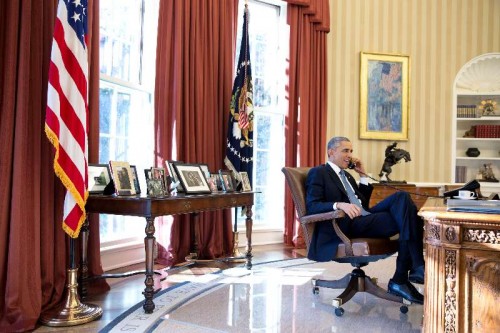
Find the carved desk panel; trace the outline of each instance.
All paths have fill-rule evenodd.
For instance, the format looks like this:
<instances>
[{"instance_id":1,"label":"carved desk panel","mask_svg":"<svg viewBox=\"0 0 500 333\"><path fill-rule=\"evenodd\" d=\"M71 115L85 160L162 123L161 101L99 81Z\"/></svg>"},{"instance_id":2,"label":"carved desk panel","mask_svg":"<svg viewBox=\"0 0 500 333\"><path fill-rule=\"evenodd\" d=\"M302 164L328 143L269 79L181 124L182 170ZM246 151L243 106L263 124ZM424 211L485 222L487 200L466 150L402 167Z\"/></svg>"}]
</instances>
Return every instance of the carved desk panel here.
<instances>
[{"instance_id":1,"label":"carved desk panel","mask_svg":"<svg viewBox=\"0 0 500 333\"><path fill-rule=\"evenodd\" d=\"M497 309L500 299L500 215L475 213L447 212L443 199L429 198L418 214L425 219L426 266L424 302L424 323L423 332L500 332L500 317Z\"/></svg>"}]
</instances>

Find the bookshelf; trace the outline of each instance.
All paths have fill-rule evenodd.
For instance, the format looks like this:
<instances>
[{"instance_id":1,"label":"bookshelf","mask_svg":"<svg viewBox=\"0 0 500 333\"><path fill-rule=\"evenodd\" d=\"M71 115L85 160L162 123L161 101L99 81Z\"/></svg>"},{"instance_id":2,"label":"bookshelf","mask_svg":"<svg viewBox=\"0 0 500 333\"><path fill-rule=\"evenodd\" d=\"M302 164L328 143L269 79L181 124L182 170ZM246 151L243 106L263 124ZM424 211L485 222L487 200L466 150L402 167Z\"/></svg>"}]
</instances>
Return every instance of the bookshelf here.
<instances>
[{"instance_id":1,"label":"bookshelf","mask_svg":"<svg viewBox=\"0 0 500 333\"><path fill-rule=\"evenodd\" d=\"M473 179L481 180L481 174L480 170L490 166L495 177L500 180L500 79L500 53L488 53L474 58L462 67L456 77L453 92L452 153L451 182L461 184ZM481 190L483 194L500 193L500 183L481 181ZM493 101L497 103L493 112L485 112L483 101ZM469 148L477 148L480 152L479 156L473 157L466 154Z\"/></svg>"}]
</instances>

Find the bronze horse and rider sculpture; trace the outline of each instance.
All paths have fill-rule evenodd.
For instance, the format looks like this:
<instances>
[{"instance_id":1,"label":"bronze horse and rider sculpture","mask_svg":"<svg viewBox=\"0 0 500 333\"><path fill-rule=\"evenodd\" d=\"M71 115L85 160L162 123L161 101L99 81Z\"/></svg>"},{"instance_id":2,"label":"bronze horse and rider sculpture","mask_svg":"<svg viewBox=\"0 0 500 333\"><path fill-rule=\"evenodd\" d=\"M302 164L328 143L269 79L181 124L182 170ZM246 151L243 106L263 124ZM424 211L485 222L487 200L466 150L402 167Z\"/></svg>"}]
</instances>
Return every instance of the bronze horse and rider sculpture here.
<instances>
[{"instance_id":1,"label":"bronze horse and rider sculpture","mask_svg":"<svg viewBox=\"0 0 500 333\"><path fill-rule=\"evenodd\" d=\"M389 178L389 175L392 171L392 166L403 160L407 162L411 161L410 153L403 149L396 148L397 144L396 142L391 143L393 144L388 145L385 151L385 157L383 165L379 174L380 182L401 183L406 183L406 181L395 181Z\"/></svg>"}]
</instances>

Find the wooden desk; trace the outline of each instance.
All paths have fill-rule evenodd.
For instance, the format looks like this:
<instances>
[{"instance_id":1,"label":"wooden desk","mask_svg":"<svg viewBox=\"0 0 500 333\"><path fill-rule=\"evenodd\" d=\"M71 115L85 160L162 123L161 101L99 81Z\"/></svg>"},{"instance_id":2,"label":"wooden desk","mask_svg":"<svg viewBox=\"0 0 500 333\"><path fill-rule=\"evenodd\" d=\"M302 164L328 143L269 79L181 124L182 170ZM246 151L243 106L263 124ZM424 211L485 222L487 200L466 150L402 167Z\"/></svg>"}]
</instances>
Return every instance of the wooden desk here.
<instances>
[{"instance_id":1,"label":"wooden desk","mask_svg":"<svg viewBox=\"0 0 500 333\"><path fill-rule=\"evenodd\" d=\"M500 215L494 214L451 212L446 212L446 205L443 199L429 198L418 214L425 219L425 241L426 245L425 258L426 271L425 278L425 291L423 332L500 332L500 317L497 309L500 298Z\"/></svg>"},{"instance_id":2,"label":"wooden desk","mask_svg":"<svg viewBox=\"0 0 500 333\"><path fill-rule=\"evenodd\" d=\"M246 268L251 269L251 260L252 256L251 237L253 223L252 216L252 207L254 203L254 192L231 192L227 193L216 193L204 195L182 195L164 198L156 198L132 196L115 196L93 195L89 196L86 206L87 213L141 216L147 220L145 230L146 236L144 240L146 257L145 264L145 288L144 292L145 300L143 307L146 313L152 313L155 307L153 300L154 291L153 284L153 250L155 239L154 219L159 216L182 214L194 214L194 228L195 232L194 243L194 252L198 250L196 242L199 231L197 221L199 212L217 210L235 207L246 207L246 236L247 240L246 253ZM82 245L82 280L85 281L88 273L87 260L88 222L81 229Z\"/></svg>"},{"instance_id":3,"label":"wooden desk","mask_svg":"<svg viewBox=\"0 0 500 333\"><path fill-rule=\"evenodd\" d=\"M373 206L398 190L407 192L411 194L411 198L415 203L419 210L424 204L429 196L438 196L440 187L438 186L417 186L414 184L389 184L392 186L388 186L383 183L373 183L374 190L373 191L370 200L370 207L374 207Z\"/></svg>"}]
</instances>

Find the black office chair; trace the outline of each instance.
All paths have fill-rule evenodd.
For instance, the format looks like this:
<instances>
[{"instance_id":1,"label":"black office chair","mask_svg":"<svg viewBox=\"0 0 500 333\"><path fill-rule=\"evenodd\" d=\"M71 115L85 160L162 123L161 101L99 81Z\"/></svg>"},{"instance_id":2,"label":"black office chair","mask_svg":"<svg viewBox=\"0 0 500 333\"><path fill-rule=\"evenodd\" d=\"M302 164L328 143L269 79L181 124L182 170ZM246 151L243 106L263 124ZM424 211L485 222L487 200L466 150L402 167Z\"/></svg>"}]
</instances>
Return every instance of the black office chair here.
<instances>
[{"instance_id":1,"label":"black office chair","mask_svg":"<svg viewBox=\"0 0 500 333\"><path fill-rule=\"evenodd\" d=\"M338 280L332 280L312 279L314 294L319 293L319 287L345 290L332 301L337 316L343 316L344 310L341 306L351 299L358 292L367 292L377 297L404 304L411 304L402 298L391 294L377 285L375 278L369 278L361 268L371 262L386 258L397 252L398 248L398 241L387 238L358 238L350 239L339 228L337 219L344 216L344 212L339 210L320 214L306 215L306 207L305 202L306 194L305 183L310 168L306 167L298 168L284 167L282 170L292 195L296 210L303 232L306 245L308 251L316 222L331 220L335 231L342 241L339 245L336 255L332 260L341 263L349 263L355 267L352 272ZM405 314L409 308L405 305L401 305L400 311Z\"/></svg>"}]
</instances>

